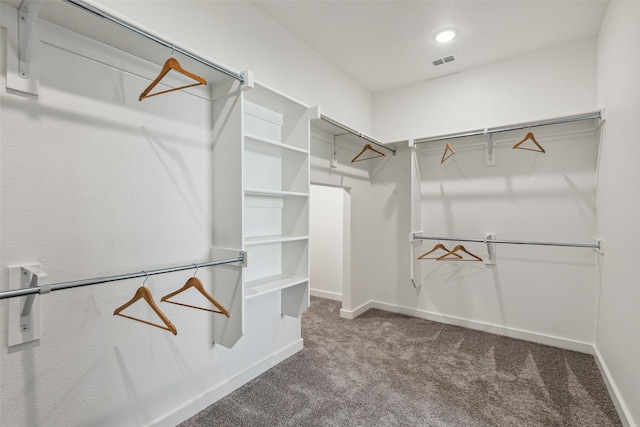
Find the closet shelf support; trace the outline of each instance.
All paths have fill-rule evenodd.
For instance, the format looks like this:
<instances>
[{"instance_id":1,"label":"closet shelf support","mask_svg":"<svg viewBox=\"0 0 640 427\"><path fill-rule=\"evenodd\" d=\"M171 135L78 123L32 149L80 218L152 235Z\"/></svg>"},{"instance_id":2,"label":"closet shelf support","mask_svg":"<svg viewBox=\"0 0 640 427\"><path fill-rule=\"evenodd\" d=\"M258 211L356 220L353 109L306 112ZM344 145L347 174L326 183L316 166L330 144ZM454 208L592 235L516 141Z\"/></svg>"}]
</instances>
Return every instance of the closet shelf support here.
<instances>
[{"instance_id":1,"label":"closet shelf support","mask_svg":"<svg viewBox=\"0 0 640 427\"><path fill-rule=\"evenodd\" d=\"M21 289L16 289L0 292L0 299L4 299L25 296L35 296L35 294L44 294L53 291L93 285L148 276L207 267L226 264L237 263L243 268L246 264L246 251L240 251L238 257L218 260L201 263L197 263L153 270L141 271L132 273L88 279L50 284L45 283L34 286L32 281L32 286ZM46 278L46 273L43 273L40 277ZM26 270L29 267L21 267Z\"/></svg>"},{"instance_id":2,"label":"closet shelf support","mask_svg":"<svg viewBox=\"0 0 640 427\"><path fill-rule=\"evenodd\" d=\"M450 134L438 136L415 139L413 144L418 144L441 141L466 137L477 136L526 129L537 127L554 125L573 122L597 119L604 122L604 110L600 110L600 111L555 119L538 121L527 123L523 123L507 126L491 128L487 128L480 130Z\"/></svg>"},{"instance_id":3,"label":"closet shelf support","mask_svg":"<svg viewBox=\"0 0 640 427\"><path fill-rule=\"evenodd\" d=\"M33 39L33 28L37 18L40 4L40 0L24 0L21 4L18 11L19 63L19 75L23 78L28 78L29 72L29 64Z\"/></svg>"},{"instance_id":4,"label":"closet shelf support","mask_svg":"<svg viewBox=\"0 0 640 427\"><path fill-rule=\"evenodd\" d=\"M30 266L21 266L21 272L22 278L24 283L29 283L30 287L22 289L31 289L29 288L37 289L39 294L45 294L51 292L51 287L47 280L47 274L44 272ZM29 330L31 326L32 320L31 314L35 298L35 294L29 294L26 298L20 314L20 330L24 332Z\"/></svg>"}]
</instances>

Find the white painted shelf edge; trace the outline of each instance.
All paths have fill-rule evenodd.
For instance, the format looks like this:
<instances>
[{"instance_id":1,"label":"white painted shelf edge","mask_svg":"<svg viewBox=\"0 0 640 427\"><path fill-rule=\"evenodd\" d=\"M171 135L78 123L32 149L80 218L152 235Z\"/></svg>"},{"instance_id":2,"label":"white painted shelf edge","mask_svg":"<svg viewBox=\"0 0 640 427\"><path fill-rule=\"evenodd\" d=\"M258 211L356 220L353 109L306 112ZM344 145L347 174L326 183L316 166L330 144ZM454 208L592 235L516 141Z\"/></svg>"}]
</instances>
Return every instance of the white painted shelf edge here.
<instances>
[{"instance_id":1,"label":"white painted shelf edge","mask_svg":"<svg viewBox=\"0 0 640 427\"><path fill-rule=\"evenodd\" d=\"M271 276L250 281L245 283L245 300L256 296L275 291L288 288L294 286L305 283L309 281L309 277L283 274Z\"/></svg>"},{"instance_id":2,"label":"white painted shelf edge","mask_svg":"<svg viewBox=\"0 0 640 427\"><path fill-rule=\"evenodd\" d=\"M265 189L249 188L245 188L245 195L267 196L284 197L308 197L310 193L304 192L296 192L275 190Z\"/></svg>"},{"instance_id":3,"label":"white painted shelf edge","mask_svg":"<svg viewBox=\"0 0 640 427\"><path fill-rule=\"evenodd\" d=\"M247 133L243 137L251 139L255 141L270 145L287 150L293 151L305 154L309 154L309 151L301 148L286 144L273 140L259 136Z\"/></svg>"},{"instance_id":4,"label":"white painted shelf edge","mask_svg":"<svg viewBox=\"0 0 640 427\"><path fill-rule=\"evenodd\" d=\"M275 235L273 236L263 236L249 237L245 238L245 245L247 246L267 244L287 242L308 240L310 236L281 236Z\"/></svg>"}]
</instances>

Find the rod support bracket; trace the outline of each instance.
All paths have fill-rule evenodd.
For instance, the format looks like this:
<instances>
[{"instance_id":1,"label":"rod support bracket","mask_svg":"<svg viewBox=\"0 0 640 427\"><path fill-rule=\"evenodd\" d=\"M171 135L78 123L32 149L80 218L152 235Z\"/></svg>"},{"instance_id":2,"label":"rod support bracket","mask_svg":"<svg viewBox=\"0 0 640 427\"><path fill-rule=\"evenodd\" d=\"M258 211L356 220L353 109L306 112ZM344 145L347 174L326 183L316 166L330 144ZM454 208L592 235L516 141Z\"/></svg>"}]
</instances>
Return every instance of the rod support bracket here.
<instances>
[{"instance_id":1,"label":"rod support bracket","mask_svg":"<svg viewBox=\"0 0 640 427\"><path fill-rule=\"evenodd\" d=\"M597 246L598 247L594 248L594 251L600 254L604 254L604 240L600 238L594 238L595 243Z\"/></svg>"},{"instance_id":2,"label":"rod support bracket","mask_svg":"<svg viewBox=\"0 0 640 427\"><path fill-rule=\"evenodd\" d=\"M485 148L485 166L487 167L496 166L495 152L494 147L494 143L492 135L488 129L484 129L484 133L487 137L487 142Z\"/></svg>"},{"instance_id":3,"label":"rod support bracket","mask_svg":"<svg viewBox=\"0 0 640 427\"><path fill-rule=\"evenodd\" d=\"M244 251L240 251L239 254L239 258L240 256L241 260L239 264L240 267L247 267L248 261L248 252Z\"/></svg>"},{"instance_id":4,"label":"rod support bracket","mask_svg":"<svg viewBox=\"0 0 640 427\"><path fill-rule=\"evenodd\" d=\"M39 288L39 294L45 294L51 292L51 286L48 282L48 274L31 266L21 266L21 273L22 283L29 285L22 287ZM21 311L20 320L20 330L23 332L30 331L32 320L31 314L36 294L31 294L26 296L24 304Z\"/></svg>"},{"instance_id":5,"label":"rod support bracket","mask_svg":"<svg viewBox=\"0 0 640 427\"><path fill-rule=\"evenodd\" d=\"M29 77L29 64L33 39L33 29L38 13L40 2L40 0L24 0L21 4L18 13L19 60L19 76L25 79Z\"/></svg>"},{"instance_id":6,"label":"rod support bracket","mask_svg":"<svg viewBox=\"0 0 640 427\"><path fill-rule=\"evenodd\" d=\"M495 243L491 241L495 239L495 233L486 233L484 236L484 241L487 246L487 256L485 260L485 265L496 265L496 260Z\"/></svg>"}]
</instances>

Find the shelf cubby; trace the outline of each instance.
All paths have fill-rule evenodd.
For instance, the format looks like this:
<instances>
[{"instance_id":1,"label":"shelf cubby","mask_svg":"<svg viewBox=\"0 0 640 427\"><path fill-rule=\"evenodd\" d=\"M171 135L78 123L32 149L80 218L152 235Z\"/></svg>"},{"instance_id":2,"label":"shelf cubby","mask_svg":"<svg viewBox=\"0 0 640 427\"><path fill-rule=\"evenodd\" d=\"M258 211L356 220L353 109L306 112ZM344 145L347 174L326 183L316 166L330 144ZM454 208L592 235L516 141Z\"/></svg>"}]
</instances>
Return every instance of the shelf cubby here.
<instances>
[{"instance_id":1,"label":"shelf cubby","mask_svg":"<svg viewBox=\"0 0 640 427\"><path fill-rule=\"evenodd\" d=\"M254 287L279 289L283 286L280 284L272 286L266 283L271 282L279 282L285 279L297 282L303 279L308 280L309 263L308 256L308 239L303 238L275 241L267 241L247 246L248 257L249 261L245 273L246 291Z\"/></svg>"},{"instance_id":2,"label":"shelf cubby","mask_svg":"<svg viewBox=\"0 0 640 427\"><path fill-rule=\"evenodd\" d=\"M301 151L296 149L289 149L278 143L267 142L245 135L244 183L246 188L252 188L275 191L300 192L308 192L308 175L309 163L308 152Z\"/></svg>"},{"instance_id":3,"label":"shelf cubby","mask_svg":"<svg viewBox=\"0 0 640 427\"><path fill-rule=\"evenodd\" d=\"M244 231L246 244L256 240L263 240L267 235L271 238L293 238L308 235L309 202L308 197L298 196L276 195L251 192L245 193L244 214Z\"/></svg>"}]
</instances>

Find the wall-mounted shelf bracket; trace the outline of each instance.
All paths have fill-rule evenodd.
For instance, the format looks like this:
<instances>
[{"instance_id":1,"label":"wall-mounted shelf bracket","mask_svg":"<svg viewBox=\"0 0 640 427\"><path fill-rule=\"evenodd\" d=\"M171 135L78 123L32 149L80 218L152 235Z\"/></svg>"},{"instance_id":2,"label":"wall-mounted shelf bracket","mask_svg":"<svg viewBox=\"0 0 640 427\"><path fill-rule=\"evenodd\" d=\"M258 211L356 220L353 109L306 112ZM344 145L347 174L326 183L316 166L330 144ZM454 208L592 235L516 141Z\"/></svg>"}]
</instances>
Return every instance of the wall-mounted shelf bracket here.
<instances>
[{"instance_id":1,"label":"wall-mounted shelf bracket","mask_svg":"<svg viewBox=\"0 0 640 427\"><path fill-rule=\"evenodd\" d=\"M484 132L487 137L487 141L485 149L485 166L489 167L496 166L494 143L491 133L488 133L488 129L485 129Z\"/></svg>"},{"instance_id":2,"label":"wall-mounted shelf bracket","mask_svg":"<svg viewBox=\"0 0 640 427\"><path fill-rule=\"evenodd\" d=\"M22 288L28 287L35 288L39 288L39 293L44 294L49 293L51 290L50 284L48 284L46 273L30 266L21 266ZM31 315L36 294L30 294L25 297L25 301L21 311L20 319L20 328L22 332L28 331L31 327Z\"/></svg>"},{"instance_id":3,"label":"wall-mounted shelf bracket","mask_svg":"<svg viewBox=\"0 0 640 427\"><path fill-rule=\"evenodd\" d=\"M490 241L495 240L495 233L488 233L484 235L484 240L487 246L487 256L485 260L485 265L496 265L496 258L495 243Z\"/></svg>"},{"instance_id":4,"label":"wall-mounted shelf bracket","mask_svg":"<svg viewBox=\"0 0 640 427\"><path fill-rule=\"evenodd\" d=\"M337 135L333 135L332 150L332 156L330 166L332 168L336 168L338 164L337 159L337 150L336 141Z\"/></svg>"},{"instance_id":5,"label":"wall-mounted shelf bracket","mask_svg":"<svg viewBox=\"0 0 640 427\"><path fill-rule=\"evenodd\" d=\"M24 0L21 5L18 12L19 60L19 76L25 79L29 77L29 65L31 53L31 49L33 40L33 29L38 13L40 2L40 0Z\"/></svg>"},{"instance_id":6,"label":"wall-mounted shelf bracket","mask_svg":"<svg viewBox=\"0 0 640 427\"><path fill-rule=\"evenodd\" d=\"M39 265L34 264L13 267L9 267L9 285L11 289L27 289L34 288L34 292L24 296L13 298L9 301L8 314L8 343L9 347L40 339L41 337L41 301L36 294L45 294L51 292L51 284L49 283L47 274L39 269Z\"/></svg>"}]
</instances>

